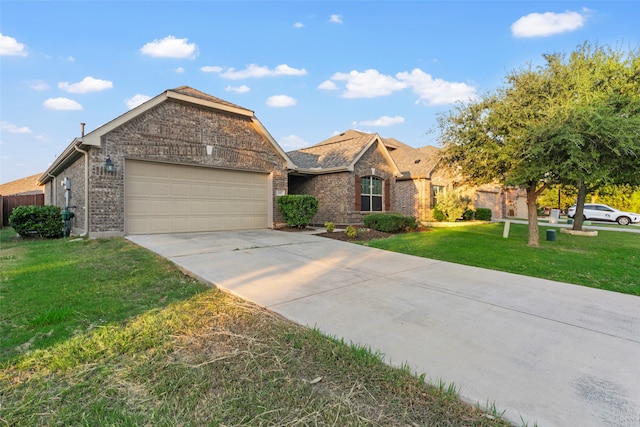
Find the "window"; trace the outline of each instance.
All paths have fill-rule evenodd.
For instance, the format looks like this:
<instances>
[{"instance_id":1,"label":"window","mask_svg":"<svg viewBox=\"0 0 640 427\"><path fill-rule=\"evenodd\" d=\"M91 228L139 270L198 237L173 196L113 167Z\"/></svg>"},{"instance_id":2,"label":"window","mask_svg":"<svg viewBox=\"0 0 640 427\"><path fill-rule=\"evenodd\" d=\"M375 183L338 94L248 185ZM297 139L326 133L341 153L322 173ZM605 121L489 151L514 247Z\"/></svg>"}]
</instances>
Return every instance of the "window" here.
<instances>
[{"instance_id":1,"label":"window","mask_svg":"<svg viewBox=\"0 0 640 427\"><path fill-rule=\"evenodd\" d=\"M440 193L444 191L445 187L444 186L432 185L431 188L431 199L432 197L431 204L431 208L436 207L434 206L438 203L437 198Z\"/></svg>"},{"instance_id":2,"label":"window","mask_svg":"<svg viewBox=\"0 0 640 427\"><path fill-rule=\"evenodd\" d=\"M360 194L361 202L361 211L383 211L383 183L382 179L373 176L361 177L361 190Z\"/></svg>"}]
</instances>

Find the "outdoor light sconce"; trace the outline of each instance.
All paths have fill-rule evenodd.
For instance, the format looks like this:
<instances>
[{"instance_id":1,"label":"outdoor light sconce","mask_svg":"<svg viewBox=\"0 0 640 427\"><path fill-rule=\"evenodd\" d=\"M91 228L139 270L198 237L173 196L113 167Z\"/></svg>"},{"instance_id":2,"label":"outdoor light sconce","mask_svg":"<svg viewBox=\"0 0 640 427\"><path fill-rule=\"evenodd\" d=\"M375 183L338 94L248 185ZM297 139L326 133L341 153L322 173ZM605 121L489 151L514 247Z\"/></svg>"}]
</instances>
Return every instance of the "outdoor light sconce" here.
<instances>
[{"instance_id":1,"label":"outdoor light sconce","mask_svg":"<svg viewBox=\"0 0 640 427\"><path fill-rule=\"evenodd\" d=\"M116 167L110 158L110 156L107 156L105 163L106 171L109 172L115 172Z\"/></svg>"}]
</instances>

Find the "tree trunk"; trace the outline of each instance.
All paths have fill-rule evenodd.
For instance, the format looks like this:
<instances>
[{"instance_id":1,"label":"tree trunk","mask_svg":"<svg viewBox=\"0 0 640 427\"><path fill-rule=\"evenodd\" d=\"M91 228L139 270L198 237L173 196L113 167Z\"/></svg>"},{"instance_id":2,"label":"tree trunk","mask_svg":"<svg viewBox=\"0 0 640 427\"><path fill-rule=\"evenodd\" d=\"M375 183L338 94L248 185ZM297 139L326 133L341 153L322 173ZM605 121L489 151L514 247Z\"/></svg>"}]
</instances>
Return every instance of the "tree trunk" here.
<instances>
[{"instance_id":1,"label":"tree trunk","mask_svg":"<svg viewBox=\"0 0 640 427\"><path fill-rule=\"evenodd\" d=\"M527 205L529 230L528 239L528 246L535 247L539 247L539 230L537 218L537 199L536 182L530 183L527 189Z\"/></svg>"},{"instance_id":2,"label":"tree trunk","mask_svg":"<svg viewBox=\"0 0 640 427\"><path fill-rule=\"evenodd\" d=\"M576 204L576 212L574 217L573 230L582 231L584 218L583 212L586 196L586 187L584 184L583 180L579 180L577 184L578 190L578 194Z\"/></svg>"}]
</instances>

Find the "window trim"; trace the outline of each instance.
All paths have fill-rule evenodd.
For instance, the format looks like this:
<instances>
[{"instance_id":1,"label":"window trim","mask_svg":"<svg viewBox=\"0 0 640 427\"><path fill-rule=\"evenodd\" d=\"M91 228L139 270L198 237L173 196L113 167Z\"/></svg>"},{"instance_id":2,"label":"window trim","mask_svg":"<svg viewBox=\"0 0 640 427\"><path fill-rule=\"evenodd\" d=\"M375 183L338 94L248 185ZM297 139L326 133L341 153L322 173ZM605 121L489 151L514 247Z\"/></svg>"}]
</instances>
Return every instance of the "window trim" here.
<instances>
[{"instance_id":1,"label":"window trim","mask_svg":"<svg viewBox=\"0 0 640 427\"><path fill-rule=\"evenodd\" d=\"M436 206L437 202L437 198L438 194L445 191L446 187L447 186L441 185L436 185L432 184L431 187L431 207L432 209Z\"/></svg>"},{"instance_id":2,"label":"window trim","mask_svg":"<svg viewBox=\"0 0 640 427\"><path fill-rule=\"evenodd\" d=\"M357 177L356 182L357 187L356 196L357 196L356 207L362 212L384 212L387 206L388 194L385 198L385 188L388 193L388 182L380 177L373 175L366 175L368 176ZM373 193L373 184L374 180L379 182L380 194ZM374 198L379 198L380 202L380 210L373 210L374 202L373 204ZM363 185L365 180L369 180L370 184L368 193L363 192ZM365 197L369 199L368 206L369 204L369 210L364 210L362 201Z\"/></svg>"}]
</instances>

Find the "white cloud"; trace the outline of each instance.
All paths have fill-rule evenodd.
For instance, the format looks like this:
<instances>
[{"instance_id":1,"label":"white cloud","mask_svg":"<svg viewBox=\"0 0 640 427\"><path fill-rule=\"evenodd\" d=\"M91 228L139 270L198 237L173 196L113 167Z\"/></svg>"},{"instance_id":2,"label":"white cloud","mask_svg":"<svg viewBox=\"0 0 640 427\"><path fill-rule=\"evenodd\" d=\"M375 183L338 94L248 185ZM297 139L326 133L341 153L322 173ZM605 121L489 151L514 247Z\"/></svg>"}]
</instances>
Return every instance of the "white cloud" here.
<instances>
[{"instance_id":1,"label":"white cloud","mask_svg":"<svg viewBox=\"0 0 640 427\"><path fill-rule=\"evenodd\" d=\"M405 122L404 117L398 116L392 117L384 115L377 119L351 123L355 126L373 126L386 127Z\"/></svg>"},{"instance_id":2,"label":"white cloud","mask_svg":"<svg viewBox=\"0 0 640 427\"><path fill-rule=\"evenodd\" d=\"M343 23L342 18L342 16L337 14L332 14L329 19L329 21L330 23L341 24Z\"/></svg>"},{"instance_id":3,"label":"white cloud","mask_svg":"<svg viewBox=\"0 0 640 427\"><path fill-rule=\"evenodd\" d=\"M228 86L225 89L225 91L238 93L241 94L249 92L250 90L249 86L245 85L242 85L238 87Z\"/></svg>"},{"instance_id":4,"label":"white cloud","mask_svg":"<svg viewBox=\"0 0 640 427\"><path fill-rule=\"evenodd\" d=\"M306 69L296 69L285 64L277 65L274 69L270 69L266 66L259 66L255 64L250 64L243 70L236 70L233 68L229 68L225 71L220 67L203 67L200 69L206 68L208 72L218 72L220 77L235 80L250 78L277 77L278 76L299 76L306 75L307 73Z\"/></svg>"},{"instance_id":5,"label":"white cloud","mask_svg":"<svg viewBox=\"0 0 640 427\"><path fill-rule=\"evenodd\" d=\"M198 53L198 49L196 43L188 43L188 39L186 38L179 39L171 35L170 35L160 40L156 39L146 44L140 49L141 53L150 56L160 58L178 58L195 59Z\"/></svg>"},{"instance_id":6,"label":"white cloud","mask_svg":"<svg viewBox=\"0 0 640 427\"><path fill-rule=\"evenodd\" d=\"M297 29L305 27L303 26L305 25L299 22L297 22L292 26Z\"/></svg>"},{"instance_id":7,"label":"white cloud","mask_svg":"<svg viewBox=\"0 0 640 427\"><path fill-rule=\"evenodd\" d=\"M18 42L16 39L9 36L6 36L0 33L0 56L20 56L25 57L28 55L26 51L26 46L23 44Z\"/></svg>"},{"instance_id":8,"label":"white cloud","mask_svg":"<svg viewBox=\"0 0 640 427\"><path fill-rule=\"evenodd\" d=\"M19 127L9 122L5 121L0 121L0 130L5 131L9 133L16 134L20 134L31 133L31 130L27 127Z\"/></svg>"},{"instance_id":9,"label":"white cloud","mask_svg":"<svg viewBox=\"0 0 640 427\"><path fill-rule=\"evenodd\" d=\"M179 67L175 69L175 72L181 74L185 72L185 68L183 67Z\"/></svg>"},{"instance_id":10,"label":"white cloud","mask_svg":"<svg viewBox=\"0 0 640 427\"><path fill-rule=\"evenodd\" d=\"M204 66L200 68L200 71L207 73L214 72L218 73L222 71L222 68L218 66Z\"/></svg>"},{"instance_id":11,"label":"white cloud","mask_svg":"<svg viewBox=\"0 0 640 427\"><path fill-rule=\"evenodd\" d=\"M283 149L286 152L297 150L309 146L310 144L302 138L298 136L294 135L289 135L282 138L278 141L279 144Z\"/></svg>"},{"instance_id":12,"label":"white cloud","mask_svg":"<svg viewBox=\"0 0 640 427\"><path fill-rule=\"evenodd\" d=\"M477 98L477 92L475 87L459 82L451 82L440 79L433 79L432 76L419 69L413 69L411 73L405 72L398 73L396 76L399 80L404 82L419 96L419 100L415 103L422 103L426 105L445 105L454 103L458 101L469 101Z\"/></svg>"},{"instance_id":13,"label":"white cloud","mask_svg":"<svg viewBox=\"0 0 640 427\"><path fill-rule=\"evenodd\" d=\"M587 18L586 14L570 11L566 11L563 13L555 13L551 12L541 13L532 13L522 17L512 24L511 29L514 37L543 37L577 30L583 26ZM584 8L583 12L588 11Z\"/></svg>"},{"instance_id":14,"label":"white cloud","mask_svg":"<svg viewBox=\"0 0 640 427\"><path fill-rule=\"evenodd\" d=\"M459 101L466 101L477 98L476 88L464 83L446 81L442 79L436 79L419 69L415 69L410 72L399 72L395 76L384 75L373 69L362 72L354 70L348 73L336 73L328 80L320 84L317 88L325 90L334 90L339 89L336 82L346 82L341 96L345 98L372 98L391 95L389 94L409 88L420 97L415 103L422 103L426 105L442 105L449 104Z\"/></svg>"},{"instance_id":15,"label":"white cloud","mask_svg":"<svg viewBox=\"0 0 640 427\"><path fill-rule=\"evenodd\" d=\"M363 72L359 72L354 70L349 73L337 73L332 76L331 80L346 81L345 90L341 96L345 98L371 98L389 95L394 92L404 89L407 85L391 76L381 74L376 70L370 69Z\"/></svg>"},{"instance_id":16,"label":"white cloud","mask_svg":"<svg viewBox=\"0 0 640 427\"><path fill-rule=\"evenodd\" d=\"M133 97L125 99L125 103L128 108L132 109L151 99L151 97L146 95L141 94L137 94L133 96Z\"/></svg>"},{"instance_id":17,"label":"white cloud","mask_svg":"<svg viewBox=\"0 0 640 427\"><path fill-rule=\"evenodd\" d=\"M297 104L297 100L296 99L286 95L275 95L277 96L272 96L267 99L266 104L271 107L288 107L293 106Z\"/></svg>"},{"instance_id":18,"label":"white cloud","mask_svg":"<svg viewBox=\"0 0 640 427\"><path fill-rule=\"evenodd\" d=\"M73 100L68 98L59 97L57 98L50 98L44 101L43 105L48 109L57 110L83 110L83 107L77 102Z\"/></svg>"},{"instance_id":19,"label":"white cloud","mask_svg":"<svg viewBox=\"0 0 640 427\"><path fill-rule=\"evenodd\" d=\"M37 80L29 83L29 87L34 90L39 91L44 91L50 89L49 85L45 82L41 80Z\"/></svg>"},{"instance_id":20,"label":"white cloud","mask_svg":"<svg viewBox=\"0 0 640 427\"><path fill-rule=\"evenodd\" d=\"M96 92L104 90L113 88L113 83L110 81L98 79L88 76L81 81L77 83L70 84L67 82L58 82L58 88L70 93L81 94L92 92Z\"/></svg>"},{"instance_id":21,"label":"white cloud","mask_svg":"<svg viewBox=\"0 0 640 427\"><path fill-rule=\"evenodd\" d=\"M325 90L338 90L338 88L336 84L332 81L331 80L327 80L323 82L318 86L318 89Z\"/></svg>"}]
</instances>

